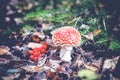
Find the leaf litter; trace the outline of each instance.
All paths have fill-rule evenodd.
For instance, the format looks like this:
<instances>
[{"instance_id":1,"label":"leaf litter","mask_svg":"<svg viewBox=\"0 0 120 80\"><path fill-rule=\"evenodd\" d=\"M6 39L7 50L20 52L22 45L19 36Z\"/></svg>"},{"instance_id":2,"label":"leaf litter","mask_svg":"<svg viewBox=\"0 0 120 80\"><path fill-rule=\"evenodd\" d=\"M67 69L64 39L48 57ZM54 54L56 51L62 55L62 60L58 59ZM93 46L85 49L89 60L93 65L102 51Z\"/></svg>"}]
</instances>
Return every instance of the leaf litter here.
<instances>
[{"instance_id":1,"label":"leaf litter","mask_svg":"<svg viewBox=\"0 0 120 80\"><path fill-rule=\"evenodd\" d=\"M7 45L3 46L0 46L0 73L1 71L0 76L1 76L0 78L4 80L9 80L9 79L13 80L17 80L21 78L23 80L78 80L79 78L78 72L82 70L89 70L94 72L97 73L96 76L98 79L98 72L100 68L102 57L96 58L96 54L97 55L94 51L87 51L81 46L73 47L72 51L71 52L71 56L72 60L69 62L62 60L60 56L60 53L62 49L60 46L56 46L52 41L51 36L52 35L49 31L49 34L44 33L44 31L48 32L47 31L48 28L45 27L52 27L49 25L44 23L44 27L39 31L37 29L31 32L31 31L21 35L20 39L16 38L16 43L12 47ZM42 44L46 44L47 46L46 53L43 52L42 57L38 58L38 60L36 61L32 60L28 57L30 57L29 51L35 49L33 48L38 48L42 46ZM116 64L119 57L117 57L113 59L107 59L105 60L105 64L102 68L107 69L111 71L114 70ZM89 35L85 35L88 36L85 38L89 37ZM45 26L46 25L48 26Z\"/></svg>"}]
</instances>

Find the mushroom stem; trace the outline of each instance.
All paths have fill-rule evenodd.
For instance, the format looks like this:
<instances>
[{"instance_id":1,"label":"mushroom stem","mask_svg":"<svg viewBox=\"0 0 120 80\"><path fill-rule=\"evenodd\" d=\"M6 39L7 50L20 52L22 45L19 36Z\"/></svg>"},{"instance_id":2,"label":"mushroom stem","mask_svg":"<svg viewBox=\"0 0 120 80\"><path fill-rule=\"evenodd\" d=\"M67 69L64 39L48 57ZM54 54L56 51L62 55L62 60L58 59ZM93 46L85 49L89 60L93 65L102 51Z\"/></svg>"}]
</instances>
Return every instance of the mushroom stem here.
<instances>
[{"instance_id":1,"label":"mushroom stem","mask_svg":"<svg viewBox=\"0 0 120 80\"><path fill-rule=\"evenodd\" d=\"M61 60L69 62L71 62L71 58L72 60L71 55L71 49L72 51L73 47L63 47L60 52L60 56Z\"/></svg>"}]
</instances>

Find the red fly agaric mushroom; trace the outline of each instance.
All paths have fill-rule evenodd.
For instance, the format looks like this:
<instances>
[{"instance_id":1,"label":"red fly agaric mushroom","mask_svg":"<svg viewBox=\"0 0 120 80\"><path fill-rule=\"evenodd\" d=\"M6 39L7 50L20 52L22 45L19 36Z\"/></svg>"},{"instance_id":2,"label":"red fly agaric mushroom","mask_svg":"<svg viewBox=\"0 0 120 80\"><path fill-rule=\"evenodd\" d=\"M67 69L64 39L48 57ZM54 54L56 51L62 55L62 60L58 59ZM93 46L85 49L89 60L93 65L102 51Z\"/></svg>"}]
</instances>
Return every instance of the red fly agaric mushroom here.
<instances>
[{"instance_id":1,"label":"red fly agaric mushroom","mask_svg":"<svg viewBox=\"0 0 120 80\"><path fill-rule=\"evenodd\" d=\"M65 27L62 27L53 31L52 34L52 39L55 44L59 46L62 46L62 48L60 52L60 56L62 60L70 62L71 58L71 51L73 47L79 45L81 40L81 36L79 32L76 28L68 26L63 26Z\"/></svg>"}]
</instances>

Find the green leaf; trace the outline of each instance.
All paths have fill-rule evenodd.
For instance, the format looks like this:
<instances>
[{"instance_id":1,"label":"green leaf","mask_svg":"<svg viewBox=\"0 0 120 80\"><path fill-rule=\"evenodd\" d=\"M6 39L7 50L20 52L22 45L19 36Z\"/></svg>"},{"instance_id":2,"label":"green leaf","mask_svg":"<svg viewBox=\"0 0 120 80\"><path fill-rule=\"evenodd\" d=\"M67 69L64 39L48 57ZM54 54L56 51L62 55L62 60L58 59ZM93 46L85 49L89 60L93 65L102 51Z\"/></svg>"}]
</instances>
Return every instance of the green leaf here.
<instances>
[{"instance_id":1,"label":"green leaf","mask_svg":"<svg viewBox=\"0 0 120 80\"><path fill-rule=\"evenodd\" d=\"M83 80L95 80L99 77L97 76L99 75L95 74L96 73L92 71L87 69L84 69L78 72L78 77L79 77ZM84 78L85 76L85 79Z\"/></svg>"},{"instance_id":2,"label":"green leaf","mask_svg":"<svg viewBox=\"0 0 120 80\"><path fill-rule=\"evenodd\" d=\"M120 43L117 41L113 41L110 43L110 47L109 47L111 50L120 49Z\"/></svg>"}]
</instances>

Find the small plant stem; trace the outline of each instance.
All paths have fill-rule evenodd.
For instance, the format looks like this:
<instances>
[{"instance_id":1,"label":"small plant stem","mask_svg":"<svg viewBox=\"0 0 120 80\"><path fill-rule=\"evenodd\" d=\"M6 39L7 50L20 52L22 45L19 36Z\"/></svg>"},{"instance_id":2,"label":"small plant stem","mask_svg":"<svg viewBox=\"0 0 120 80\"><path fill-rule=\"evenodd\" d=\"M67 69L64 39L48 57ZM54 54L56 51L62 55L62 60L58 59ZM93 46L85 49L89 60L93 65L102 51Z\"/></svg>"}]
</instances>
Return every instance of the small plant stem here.
<instances>
[{"instance_id":1,"label":"small plant stem","mask_svg":"<svg viewBox=\"0 0 120 80\"><path fill-rule=\"evenodd\" d=\"M106 30L106 28L105 19L103 19L103 24L105 32Z\"/></svg>"},{"instance_id":2,"label":"small plant stem","mask_svg":"<svg viewBox=\"0 0 120 80\"><path fill-rule=\"evenodd\" d=\"M109 48L111 40L109 36L107 42L107 47L105 53L103 57L99 71L99 73L102 73L105 60L109 52Z\"/></svg>"}]
</instances>

